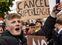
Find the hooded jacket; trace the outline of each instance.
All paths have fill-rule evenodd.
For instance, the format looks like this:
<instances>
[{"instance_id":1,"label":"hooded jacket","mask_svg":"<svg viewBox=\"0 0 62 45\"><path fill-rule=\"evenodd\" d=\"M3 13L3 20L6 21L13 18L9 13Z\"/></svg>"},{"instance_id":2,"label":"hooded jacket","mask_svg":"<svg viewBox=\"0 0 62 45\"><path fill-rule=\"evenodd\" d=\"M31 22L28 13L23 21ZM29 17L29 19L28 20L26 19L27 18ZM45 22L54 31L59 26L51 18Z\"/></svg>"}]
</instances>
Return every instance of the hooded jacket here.
<instances>
[{"instance_id":1,"label":"hooded jacket","mask_svg":"<svg viewBox=\"0 0 62 45\"><path fill-rule=\"evenodd\" d=\"M8 31L4 31L4 32L0 38L0 45L27 45L27 41L23 34L22 32L22 34L18 36L14 36Z\"/></svg>"}]
</instances>

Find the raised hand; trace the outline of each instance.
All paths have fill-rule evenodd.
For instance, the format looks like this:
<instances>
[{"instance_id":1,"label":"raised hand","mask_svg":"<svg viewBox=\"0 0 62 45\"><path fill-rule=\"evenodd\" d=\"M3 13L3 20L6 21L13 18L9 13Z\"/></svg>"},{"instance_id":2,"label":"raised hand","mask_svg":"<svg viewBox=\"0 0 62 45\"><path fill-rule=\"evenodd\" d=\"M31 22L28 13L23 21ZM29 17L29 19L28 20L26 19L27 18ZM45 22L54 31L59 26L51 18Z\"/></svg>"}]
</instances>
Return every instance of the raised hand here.
<instances>
[{"instance_id":1,"label":"raised hand","mask_svg":"<svg viewBox=\"0 0 62 45\"><path fill-rule=\"evenodd\" d=\"M62 9L62 3L57 3L59 4L56 4L53 8L51 15L57 17L57 15Z\"/></svg>"}]
</instances>

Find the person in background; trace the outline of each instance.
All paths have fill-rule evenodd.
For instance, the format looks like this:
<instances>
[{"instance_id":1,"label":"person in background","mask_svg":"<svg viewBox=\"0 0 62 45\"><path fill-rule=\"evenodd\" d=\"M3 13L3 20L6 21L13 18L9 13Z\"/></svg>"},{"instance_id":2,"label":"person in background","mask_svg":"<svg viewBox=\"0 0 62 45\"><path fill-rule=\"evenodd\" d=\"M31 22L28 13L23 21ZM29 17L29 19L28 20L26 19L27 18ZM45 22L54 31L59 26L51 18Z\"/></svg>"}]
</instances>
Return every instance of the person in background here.
<instances>
[{"instance_id":1,"label":"person in background","mask_svg":"<svg viewBox=\"0 0 62 45\"><path fill-rule=\"evenodd\" d=\"M27 45L27 41L23 33L22 28L22 23L20 19L21 19L21 16L15 13L13 13L9 14L9 15L5 17L6 28L6 32L5 30L0 38L0 45Z\"/></svg>"},{"instance_id":2,"label":"person in background","mask_svg":"<svg viewBox=\"0 0 62 45\"><path fill-rule=\"evenodd\" d=\"M35 27L35 29L36 27L35 32L39 32L37 31L41 30L42 26L43 26L41 21L36 21Z\"/></svg>"},{"instance_id":3,"label":"person in background","mask_svg":"<svg viewBox=\"0 0 62 45\"><path fill-rule=\"evenodd\" d=\"M0 37L4 31L5 27L4 18L2 17L0 17Z\"/></svg>"},{"instance_id":4,"label":"person in background","mask_svg":"<svg viewBox=\"0 0 62 45\"><path fill-rule=\"evenodd\" d=\"M42 21L38 19L35 24L35 32L31 34L34 35L40 36L41 34L40 34L42 29L43 32L42 27L43 29L43 26ZM39 32L40 32L40 33L39 34ZM44 34L42 34L42 35L43 35Z\"/></svg>"},{"instance_id":5,"label":"person in background","mask_svg":"<svg viewBox=\"0 0 62 45\"><path fill-rule=\"evenodd\" d=\"M56 4L52 11L52 12L48 17L45 22L44 25L41 30L40 29L36 35L45 36L46 37L48 42L46 43L49 45L62 45L62 15L57 15L61 12L62 14L61 9L62 11L62 3L61 5L62 1L60 4ZM53 29L57 28L56 29L56 30ZM61 17L61 18L60 19L60 17Z\"/></svg>"},{"instance_id":6,"label":"person in background","mask_svg":"<svg viewBox=\"0 0 62 45\"><path fill-rule=\"evenodd\" d=\"M22 29L25 36L27 35L27 30L28 32L27 28L29 27L28 24L30 23L24 22L23 21L23 25Z\"/></svg>"},{"instance_id":7,"label":"person in background","mask_svg":"<svg viewBox=\"0 0 62 45\"><path fill-rule=\"evenodd\" d=\"M62 45L62 15L59 15L60 11L61 13L62 4L60 3L61 4L56 4L52 11L51 15L48 17L45 23L43 28L42 29L44 33L44 34L48 39L48 45ZM53 29L57 28L56 29L56 30ZM60 17L61 17L61 18L60 19Z\"/></svg>"},{"instance_id":8,"label":"person in background","mask_svg":"<svg viewBox=\"0 0 62 45\"><path fill-rule=\"evenodd\" d=\"M25 36L26 34L26 25L23 25L22 29L24 34Z\"/></svg>"},{"instance_id":9,"label":"person in background","mask_svg":"<svg viewBox=\"0 0 62 45\"><path fill-rule=\"evenodd\" d=\"M35 31L35 25L36 24L32 23L30 24L29 25L29 31L28 29L27 35L32 35Z\"/></svg>"}]
</instances>

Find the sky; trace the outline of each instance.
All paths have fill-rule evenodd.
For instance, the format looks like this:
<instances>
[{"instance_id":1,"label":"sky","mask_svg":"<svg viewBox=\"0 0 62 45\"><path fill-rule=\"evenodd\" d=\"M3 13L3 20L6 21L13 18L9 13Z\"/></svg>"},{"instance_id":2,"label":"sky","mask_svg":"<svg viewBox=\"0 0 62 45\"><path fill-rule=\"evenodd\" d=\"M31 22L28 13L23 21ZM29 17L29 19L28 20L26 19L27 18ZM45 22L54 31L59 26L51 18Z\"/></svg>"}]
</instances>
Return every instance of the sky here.
<instances>
[{"instance_id":1,"label":"sky","mask_svg":"<svg viewBox=\"0 0 62 45\"><path fill-rule=\"evenodd\" d=\"M16 2L20 0L16 0L14 1L13 2L13 7L10 7L11 11L11 12L8 13L17 13L16 10Z\"/></svg>"},{"instance_id":2,"label":"sky","mask_svg":"<svg viewBox=\"0 0 62 45\"><path fill-rule=\"evenodd\" d=\"M23 1L21 0L17 0L13 1L14 4L12 8L9 9L13 10L9 13L11 13L15 12L16 14L16 2L19 1ZM52 9L56 3L55 4L56 0L49 0L50 11L51 13Z\"/></svg>"}]
</instances>

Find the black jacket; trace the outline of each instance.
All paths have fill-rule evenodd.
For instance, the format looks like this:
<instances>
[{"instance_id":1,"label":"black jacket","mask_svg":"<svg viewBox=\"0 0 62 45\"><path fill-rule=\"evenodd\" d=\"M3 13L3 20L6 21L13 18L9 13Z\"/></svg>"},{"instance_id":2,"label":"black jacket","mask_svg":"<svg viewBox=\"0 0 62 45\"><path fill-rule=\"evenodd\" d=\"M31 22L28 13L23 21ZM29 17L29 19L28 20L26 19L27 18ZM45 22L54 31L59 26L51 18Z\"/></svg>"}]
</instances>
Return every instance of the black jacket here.
<instances>
[{"instance_id":1,"label":"black jacket","mask_svg":"<svg viewBox=\"0 0 62 45\"><path fill-rule=\"evenodd\" d=\"M62 45L62 32L61 30L59 34L57 34L59 33L54 30L54 26L56 22L56 18L54 18L50 16L47 18L47 19L43 28L44 31L45 29L45 34L46 34L48 38L48 42L49 40L50 42L52 44L48 44L51 45ZM51 40L52 38L52 41L50 41ZM52 43L53 41L53 44Z\"/></svg>"},{"instance_id":2,"label":"black jacket","mask_svg":"<svg viewBox=\"0 0 62 45\"><path fill-rule=\"evenodd\" d=\"M60 33L58 35L58 45L62 45L62 31L60 31Z\"/></svg>"},{"instance_id":3,"label":"black jacket","mask_svg":"<svg viewBox=\"0 0 62 45\"><path fill-rule=\"evenodd\" d=\"M54 26L56 22L56 18L54 18L50 16L49 16L44 24L44 25L41 30L34 34L34 35L38 35L45 36L48 38L49 44L47 45L58 45L58 37L60 36L56 36L59 34L55 31L54 30L55 27ZM59 39L60 39L60 38L59 37ZM60 42L60 41L59 40L59 42ZM61 42L62 42L62 41L61 40Z\"/></svg>"},{"instance_id":4,"label":"black jacket","mask_svg":"<svg viewBox=\"0 0 62 45\"><path fill-rule=\"evenodd\" d=\"M16 36L11 35L9 31L4 31L4 32L0 38L0 45L20 45L18 44L23 45L27 45L27 41L25 37L24 37L22 33L21 35L16 37Z\"/></svg>"},{"instance_id":5,"label":"black jacket","mask_svg":"<svg viewBox=\"0 0 62 45\"><path fill-rule=\"evenodd\" d=\"M54 28L54 26L56 22L56 18L54 18L50 16L49 16L46 21L44 25L41 30L38 31L38 32L31 34L33 35L37 35L49 37L52 35L52 32Z\"/></svg>"}]
</instances>

